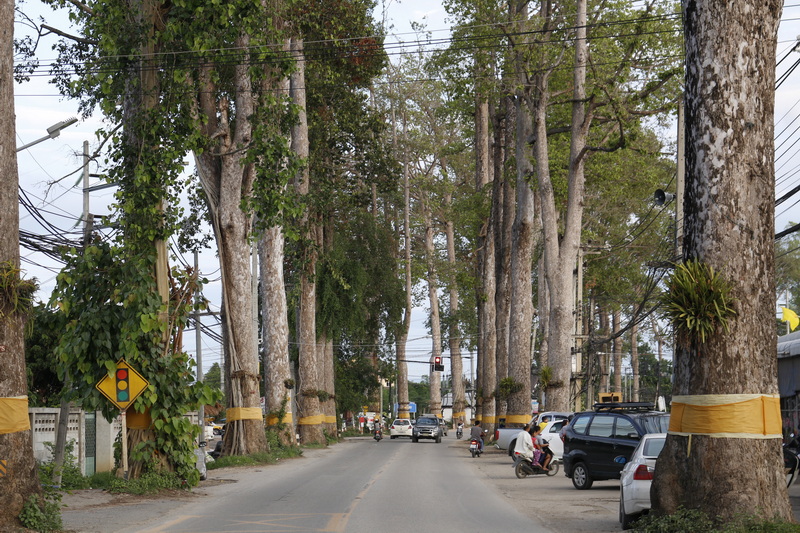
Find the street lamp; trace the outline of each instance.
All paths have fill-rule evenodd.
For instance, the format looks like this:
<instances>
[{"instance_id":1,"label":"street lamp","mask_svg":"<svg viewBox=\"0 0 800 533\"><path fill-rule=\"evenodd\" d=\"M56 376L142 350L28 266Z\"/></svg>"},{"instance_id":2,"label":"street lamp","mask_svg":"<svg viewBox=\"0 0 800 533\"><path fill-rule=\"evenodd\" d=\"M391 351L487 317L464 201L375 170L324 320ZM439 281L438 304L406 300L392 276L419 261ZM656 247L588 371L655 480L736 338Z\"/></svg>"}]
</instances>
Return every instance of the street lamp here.
<instances>
[{"instance_id":1,"label":"street lamp","mask_svg":"<svg viewBox=\"0 0 800 533\"><path fill-rule=\"evenodd\" d=\"M17 148L16 152L24 150L43 141L56 138L60 135L60 131L79 121L75 116L68 119L57 123L47 128L48 135L29 143Z\"/></svg>"}]
</instances>

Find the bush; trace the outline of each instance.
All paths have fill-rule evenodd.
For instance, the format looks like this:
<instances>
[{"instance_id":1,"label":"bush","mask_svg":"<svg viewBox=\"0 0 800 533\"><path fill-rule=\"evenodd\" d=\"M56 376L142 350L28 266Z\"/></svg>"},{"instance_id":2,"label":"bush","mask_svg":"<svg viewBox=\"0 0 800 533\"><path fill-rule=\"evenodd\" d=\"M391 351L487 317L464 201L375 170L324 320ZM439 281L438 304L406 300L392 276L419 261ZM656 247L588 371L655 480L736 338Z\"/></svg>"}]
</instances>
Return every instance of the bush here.
<instances>
[{"instance_id":1,"label":"bush","mask_svg":"<svg viewBox=\"0 0 800 533\"><path fill-rule=\"evenodd\" d=\"M55 494L46 492L43 501L34 495L30 496L24 505L19 517L21 524L25 527L34 531L47 533L61 531L63 527L60 508L60 494Z\"/></svg>"},{"instance_id":2,"label":"bush","mask_svg":"<svg viewBox=\"0 0 800 533\"><path fill-rule=\"evenodd\" d=\"M90 488L89 478L84 477L81 473L80 469L76 462L74 454L74 449L75 443L73 439L66 443L65 449L64 462L62 469L61 484L59 488L63 490L76 490ZM39 465L40 480L45 485L54 485L54 474L56 465L53 460ZM49 451L51 456L55 456L54 443L45 442L44 445Z\"/></svg>"}]
</instances>

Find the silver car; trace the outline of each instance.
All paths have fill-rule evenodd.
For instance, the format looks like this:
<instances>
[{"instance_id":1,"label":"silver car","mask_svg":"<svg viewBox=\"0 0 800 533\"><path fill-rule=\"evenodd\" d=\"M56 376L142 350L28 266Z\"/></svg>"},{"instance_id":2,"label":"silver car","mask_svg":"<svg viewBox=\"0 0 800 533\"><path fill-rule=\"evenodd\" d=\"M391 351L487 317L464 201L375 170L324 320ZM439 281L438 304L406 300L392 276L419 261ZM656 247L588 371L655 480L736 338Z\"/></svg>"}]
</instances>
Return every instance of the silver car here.
<instances>
[{"instance_id":1,"label":"silver car","mask_svg":"<svg viewBox=\"0 0 800 533\"><path fill-rule=\"evenodd\" d=\"M624 467L621 473L620 484L620 497L619 520L623 529L630 529L636 519L651 508L650 495L650 490L657 459L665 444L666 433L651 433L643 435L638 445L627 462L624 456L615 457L615 462L624 462Z\"/></svg>"}]
</instances>

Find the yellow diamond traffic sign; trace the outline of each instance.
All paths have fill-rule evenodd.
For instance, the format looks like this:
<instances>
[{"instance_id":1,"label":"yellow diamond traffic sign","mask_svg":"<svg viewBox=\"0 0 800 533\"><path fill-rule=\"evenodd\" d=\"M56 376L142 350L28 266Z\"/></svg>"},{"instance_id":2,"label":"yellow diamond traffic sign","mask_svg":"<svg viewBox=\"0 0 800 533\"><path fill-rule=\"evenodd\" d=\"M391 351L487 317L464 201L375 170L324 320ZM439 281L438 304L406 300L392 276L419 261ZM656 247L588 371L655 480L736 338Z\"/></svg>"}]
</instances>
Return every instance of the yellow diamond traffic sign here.
<instances>
[{"instance_id":1,"label":"yellow diamond traffic sign","mask_svg":"<svg viewBox=\"0 0 800 533\"><path fill-rule=\"evenodd\" d=\"M150 384L136 370L126 363L124 359L120 359L117 363L115 372L113 374L104 376L96 385L97 389L121 410L125 410L144 390Z\"/></svg>"}]
</instances>

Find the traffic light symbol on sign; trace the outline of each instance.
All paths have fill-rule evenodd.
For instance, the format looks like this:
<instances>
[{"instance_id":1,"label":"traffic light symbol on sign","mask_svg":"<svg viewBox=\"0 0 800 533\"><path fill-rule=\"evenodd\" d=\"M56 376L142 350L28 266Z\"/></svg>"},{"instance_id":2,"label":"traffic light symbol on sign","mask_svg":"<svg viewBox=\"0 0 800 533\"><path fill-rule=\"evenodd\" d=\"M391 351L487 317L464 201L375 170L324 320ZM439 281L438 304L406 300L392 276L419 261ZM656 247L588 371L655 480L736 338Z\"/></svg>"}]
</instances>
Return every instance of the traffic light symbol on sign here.
<instances>
[{"instance_id":1,"label":"traffic light symbol on sign","mask_svg":"<svg viewBox=\"0 0 800 533\"><path fill-rule=\"evenodd\" d=\"M116 402L128 402L130 398L129 375L129 370L126 368L117 368L115 376L116 388Z\"/></svg>"}]
</instances>

